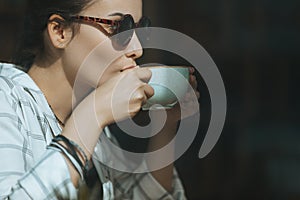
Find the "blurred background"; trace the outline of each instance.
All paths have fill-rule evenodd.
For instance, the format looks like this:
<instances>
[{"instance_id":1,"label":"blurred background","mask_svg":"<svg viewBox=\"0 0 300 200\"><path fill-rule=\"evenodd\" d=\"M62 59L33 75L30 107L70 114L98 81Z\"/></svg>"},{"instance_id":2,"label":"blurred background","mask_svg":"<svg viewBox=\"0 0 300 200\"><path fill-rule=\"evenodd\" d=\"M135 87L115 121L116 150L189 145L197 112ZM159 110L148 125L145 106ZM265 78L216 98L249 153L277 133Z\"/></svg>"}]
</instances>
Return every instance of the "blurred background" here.
<instances>
[{"instance_id":1,"label":"blurred background","mask_svg":"<svg viewBox=\"0 0 300 200\"><path fill-rule=\"evenodd\" d=\"M292 200L300 198L300 121L298 116L300 109L299 79L300 79L299 39L300 29L300 0L191 0L187 1L171 0L146 0L144 4L144 14L152 18L152 25L177 30L193 38L206 49L217 65L225 83L228 101L228 109L226 121L222 134L217 144L211 153L203 159L198 159L198 153L206 130L209 123L210 109L210 101L206 86L201 77L201 71L198 75L201 94L201 119L199 131L193 144L189 149L176 163L189 199L196 200L204 199L209 200L228 199L232 200L249 199ZM0 61L9 61L11 56L24 10L24 0L0 0ZM177 63L177 58L167 52L156 53L164 63ZM146 56L145 60L152 59Z\"/></svg>"}]
</instances>

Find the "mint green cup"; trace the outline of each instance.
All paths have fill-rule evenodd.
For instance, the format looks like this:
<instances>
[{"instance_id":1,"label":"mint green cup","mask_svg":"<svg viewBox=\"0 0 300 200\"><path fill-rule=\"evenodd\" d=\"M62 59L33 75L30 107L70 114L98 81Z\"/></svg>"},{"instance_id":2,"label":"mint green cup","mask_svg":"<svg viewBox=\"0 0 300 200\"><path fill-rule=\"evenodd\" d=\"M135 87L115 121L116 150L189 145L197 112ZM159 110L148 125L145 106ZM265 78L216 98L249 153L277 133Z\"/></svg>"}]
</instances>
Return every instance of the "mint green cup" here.
<instances>
[{"instance_id":1,"label":"mint green cup","mask_svg":"<svg viewBox=\"0 0 300 200\"><path fill-rule=\"evenodd\" d=\"M188 67L180 66L152 66L147 68L151 70L152 76L148 84L153 87L154 91L154 95L150 98L147 101L142 107L143 110L166 109L172 108L180 99L184 97L188 89L189 85L189 71Z\"/></svg>"}]
</instances>

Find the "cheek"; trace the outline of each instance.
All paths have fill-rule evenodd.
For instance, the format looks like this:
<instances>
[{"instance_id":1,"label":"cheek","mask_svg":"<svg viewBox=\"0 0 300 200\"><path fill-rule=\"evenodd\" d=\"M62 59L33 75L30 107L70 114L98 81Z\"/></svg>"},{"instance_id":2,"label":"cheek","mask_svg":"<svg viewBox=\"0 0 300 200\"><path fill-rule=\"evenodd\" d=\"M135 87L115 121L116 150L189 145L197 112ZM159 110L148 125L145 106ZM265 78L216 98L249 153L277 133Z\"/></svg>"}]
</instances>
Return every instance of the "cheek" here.
<instances>
[{"instance_id":1,"label":"cheek","mask_svg":"<svg viewBox=\"0 0 300 200\"><path fill-rule=\"evenodd\" d=\"M111 65L110 65L105 68L106 67L101 68L101 76L100 74L97 80L97 86L99 86L103 84L112 78L116 76L121 72L119 71L114 68L114 64L113 64Z\"/></svg>"},{"instance_id":2,"label":"cheek","mask_svg":"<svg viewBox=\"0 0 300 200\"><path fill-rule=\"evenodd\" d=\"M100 84L102 84L112 77L119 73L122 66L122 62L121 62L124 52L115 50L112 44L110 39L96 29L92 27L85 27L85 29L81 30L79 34L75 37L73 39L65 51L64 58L66 75L72 85L79 79L81 82L88 83L91 87L96 87Z\"/></svg>"},{"instance_id":3,"label":"cheek","mask_svg":"<svg viewBox=\"0 0 300 200\"><path fill-rule=\"evenodd\" d=\"M90 58L90 56L94 51L94 49L106 38L101 38L98 33L98 37L93 37L93 34L89 34L84 31L80 31L80 33L74 37L65 50L62 59L63 64L65 72L66 72L66 76L70 83L73 85L76 78L80 78L91 79L94 77L90 75L96 74L94 73L91 67L95 65L95 58ZM101 60L101 54L97 56L97 61ZM89 73L85 75L82 73L86 73L89 72ZM90 82L92 80L86 80ZM80 76L81 77L77 77L77 75ZM80 72L80 74L76 73Z\"/></svg>"},{"instance_id":4,"label":"cheek","mask_svg":"<svg viewBox=\"0 0 300 200\"><path fill-rule=\"evenodd\" d=\"M90 34L85 30L80 30L80 34L79 32L71 41L65 51L65 58L68 59L69 63L73 65L82 63L84 60L97 45L102 41L99 37L95 37L94 34Z\"/></svg>"}]
</instances>

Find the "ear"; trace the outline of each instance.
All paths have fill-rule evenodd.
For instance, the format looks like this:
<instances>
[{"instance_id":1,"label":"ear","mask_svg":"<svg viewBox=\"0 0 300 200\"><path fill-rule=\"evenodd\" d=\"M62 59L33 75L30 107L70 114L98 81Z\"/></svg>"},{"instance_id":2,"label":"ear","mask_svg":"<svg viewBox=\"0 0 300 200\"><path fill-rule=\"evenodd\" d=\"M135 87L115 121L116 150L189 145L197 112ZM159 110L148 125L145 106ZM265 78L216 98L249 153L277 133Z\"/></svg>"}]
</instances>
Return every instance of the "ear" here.
<instances>
[{"instance_id":1,"label":"ear","mask_svg":"<svg viewBox=\"0 0 300 200\"><path fill-rule=\"evenodd\" d=\"M56 14L54 14L50 16L49 21L47 25L47 29L50 41L54 47L60 49L64 49L72 39L73 34L73 30L69 27L67 27L64 23L64 19L60 16Z\"/></svg>"}]
</instances>

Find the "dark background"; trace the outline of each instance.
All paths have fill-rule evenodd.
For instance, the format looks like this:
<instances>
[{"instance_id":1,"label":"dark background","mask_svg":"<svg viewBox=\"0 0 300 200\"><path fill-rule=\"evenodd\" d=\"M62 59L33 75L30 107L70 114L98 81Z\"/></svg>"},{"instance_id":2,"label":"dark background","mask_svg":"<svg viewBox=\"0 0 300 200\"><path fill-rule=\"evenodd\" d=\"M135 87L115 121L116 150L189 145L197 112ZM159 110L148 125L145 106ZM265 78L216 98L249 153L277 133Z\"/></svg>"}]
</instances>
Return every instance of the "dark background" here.
<instances>
[{"instance_id":1,"label":"dark background","mask_svg":"<svg viewBox=\"0 0 300 200\"><path fill-rule=\"evenodd\" d=\"M211 153L203 159L198 159L198 152L209 121L210 106L209 99L205 84L199 75L199 89L201 93L201 121L198 134L193 144L185 154L176 163L189 199L229 199L233 200L246 199L254 199L287 200L300 199L300 128L298 115L300 110L299 80L300 76L299 64L300 26L300 0L191 0L187 1L169 0L145 0L144 4L145 14L151 17L153 26L169 28L179 31L191 37L197 41L205 48L214 60L223 78L226 89L228 101L228 109L226 121L222 134L217 144ZM24 0L0 0L0 60L9 61L22 15ZM176 61L169 54L161 52L162 61L167 63Z\"/></svg>"}]
</instances>

